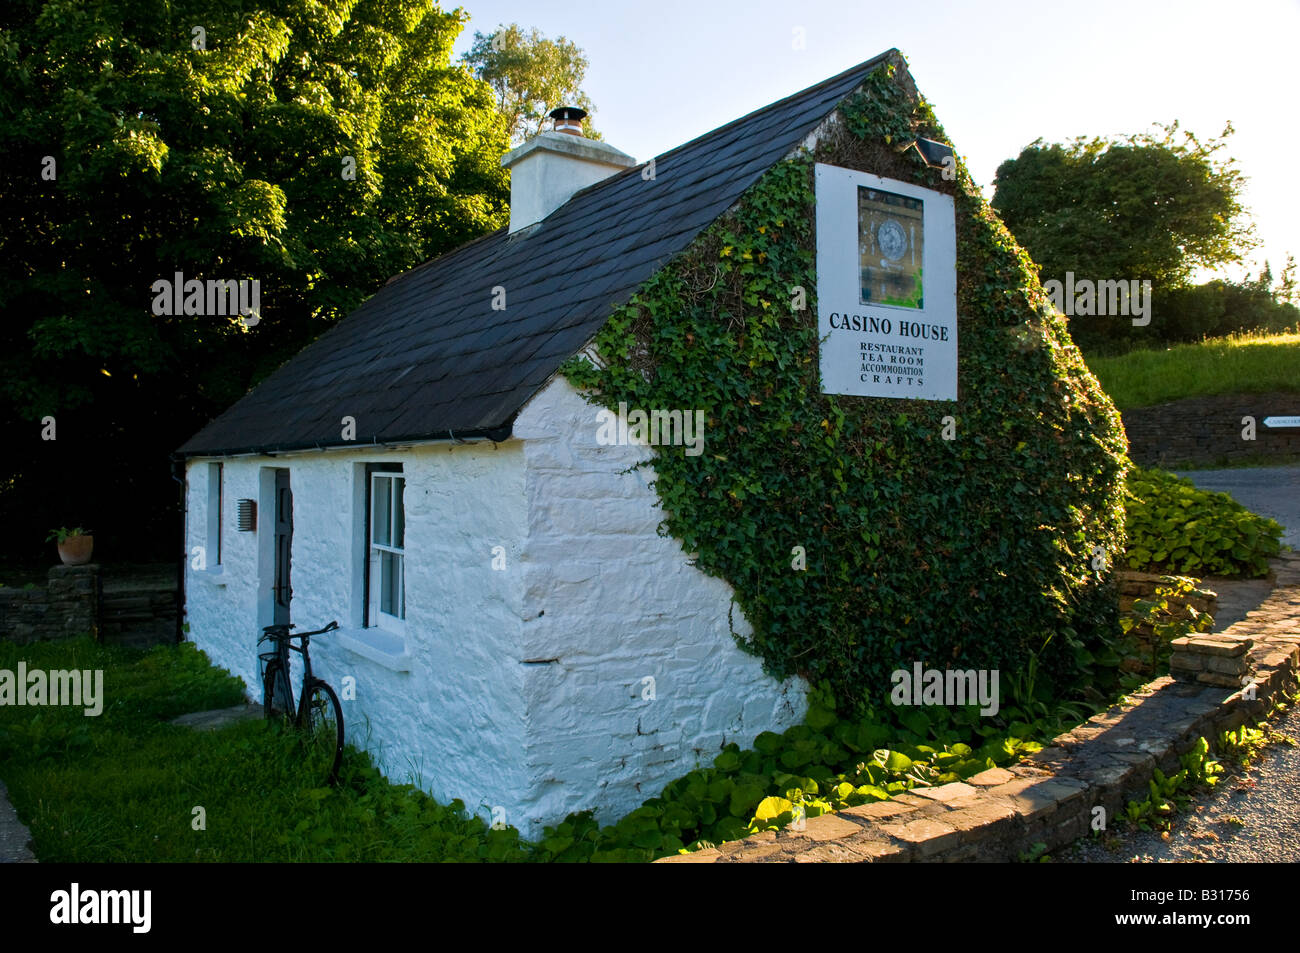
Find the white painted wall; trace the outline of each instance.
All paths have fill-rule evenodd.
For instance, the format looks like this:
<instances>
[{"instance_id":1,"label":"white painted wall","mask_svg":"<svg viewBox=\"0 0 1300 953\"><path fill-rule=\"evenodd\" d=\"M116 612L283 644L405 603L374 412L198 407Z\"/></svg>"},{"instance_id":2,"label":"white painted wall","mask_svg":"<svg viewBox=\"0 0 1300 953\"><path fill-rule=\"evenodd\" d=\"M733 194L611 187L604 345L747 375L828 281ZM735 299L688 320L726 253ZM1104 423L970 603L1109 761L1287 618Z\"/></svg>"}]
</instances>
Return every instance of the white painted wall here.
<instances>
[{"instance_id":1,"label":"white painted wall","mask_svg":"<svg viewBox=\"0 0 1300 953\"><path fill-rule=\"evenodd\" d=\"M317 628L336 618L345 630L312 640L313 668L340 693L345 675L356 679L356 700L343 702L347 738L370 751L390 779L415 780L441 802L461 798L471 810L500 803L513 813L524 797L522 673L518 662L521 592L517 575L491 570L491 546L503 545L512 561L521 550L524 525L522 448L517 443L460 445L430 444L392 453L318 452L225 460L226 507L222 571L218 577L188 570L186 598L190 637L214 662L244 679L251 698L260 702L255 641L260 632L257 592L257 538L270 539L271 507L259 506L259 533L235 532L235 500L258 497L259 471L265 467L289 467L294 498L292 619L300 628ZM405 475L407 627L405 671L398 671L342 646L362 642L360 577L354 571L354 530L363 497L354 492L365 462L402 461ZM188 466L189 546L204 545L207 468L194 460Z\"/></svg>"},{"instance_id":2,"label":"white painted wall","mask_svg":"<svg viewBox=\"0 0 1300 953\"><path fill-rule=\"evenodd\" d=\"M559 661L526 666L528 817L550 820L593 807L602 823L612 821L660 793L667 783L699 765L709 766L723 744L734 740L745 747L763 730L779 731L803 719L807 685L797 678L782 684L763 673L759 659L740 650L729 630L730 585L691 566L678 540L656 535L663 511L648 484L655 476L650 466L629 474L620 472L654 455L649 447L598 445L597 407L587 403L565 379L557 377L521 411L513 432L524 444L528 529L524 561L524 658ZM731 616L740 634L751 632L738 606ZM645 677L654 677L654 700L647 699Z\"/></svg>"},{"instance_id":3,"label":"white painted wall","mask_svg":"<svg viewBox=\"0 0 1300 953\"><path fill-rule=\"evenodd\" d=\"M259 559L264 577L273 523L270 499L259 502L259 533L236 532L236 500L264 498L272 467L289 467L294 498L292 621L311 629L337 618L345 630L313 641L313 665L339 691L346 675L356 679L357 698L343 703L348 739L370 751L390 779L413 780L443 803L458 798L486 817L494 805L528 838L572 811L594 809L604 823L632 810L674 778L711 759L728 740L746 745L762 730L781 730L803 718L806 686L798 679L780 685L737 646L728 628L731 587L690 566L678 542L655 533L663 512L648 485L653 471L619 472L653 455L648 447L597 445L596 411L563 378L556 378L523 409L506 444L429 444L391 452L333 451L225 459L223 562L220 572L187 571L188 636L216 663L244 679L251 698L260 702L255 641L268 617L258 606ZM361 482L364 462L401 461L405 474L407 626L404 659L394 659L361 623ZM207 544L207 457L187 463L189 547ZM491 569L494 546L505 548L506 570ZM732 616L739 631L749 631L738 607ZM645 698L647 676L655 678L655 699Z\"/></svg>"}]
</instances>

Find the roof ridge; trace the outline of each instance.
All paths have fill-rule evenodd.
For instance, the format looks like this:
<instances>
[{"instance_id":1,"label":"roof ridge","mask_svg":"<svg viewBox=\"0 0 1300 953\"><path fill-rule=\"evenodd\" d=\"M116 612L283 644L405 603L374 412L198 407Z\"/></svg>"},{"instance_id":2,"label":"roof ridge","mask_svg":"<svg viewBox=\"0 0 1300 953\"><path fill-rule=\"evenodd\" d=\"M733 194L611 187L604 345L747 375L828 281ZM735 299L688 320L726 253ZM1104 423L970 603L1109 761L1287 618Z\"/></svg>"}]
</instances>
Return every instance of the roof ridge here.
<instances>
[{"instance_id":1,"label":"roof ridge","mask_svg":"<svg viewBox=\"0 0 1300 953\"><path fill-rule=\"evenodd\" d=\"M889 58L894 54L899 54L898 48L891 48L886 51L815 84L761 107L677 146L655 157L656 160L673 154L711 136L721 133L730 128L749 121L759 114L772 110L824 87L829 87L840 82L852 74Z\"/></svg>"},{"instance_id":2,"label":"roof ridge","mask_svg":"<svg viewBox=\"0 0 1300 953\"><path fill-rule=\"evenodd\" d=\"M781 106L824 87L830 87L856 72L861 71L897 55L901 58L901 54L897 47L892 48L826 79L773 102L753 110L745 115L714 128L634 166L585 187L572 195L566 202L611 185L633 173L638 173L651 161L658 161L700 143L704 140L724 132L732 127L752 120L755 116Z\"/></svg>"},{"instance_id":3,"label":"roof ridge","mask_svg":"<svg viewBox=\"0 0 1300 953\"><path fill-rule=\"evenodd\" d=\"M648 161L658 161L750 120L757 115L779 107L822 88L833 86L852 74L901 54L897 47L891 48L817 83L753 110L746 114L703 133L666 151L577 191L566 202L609 185L644 167ZM463 243L388 279L383 286L391 284L432 264L444 262L462 250L468 249L508 228L503 226L495 230Z\"/></svg>"}]
</instances>

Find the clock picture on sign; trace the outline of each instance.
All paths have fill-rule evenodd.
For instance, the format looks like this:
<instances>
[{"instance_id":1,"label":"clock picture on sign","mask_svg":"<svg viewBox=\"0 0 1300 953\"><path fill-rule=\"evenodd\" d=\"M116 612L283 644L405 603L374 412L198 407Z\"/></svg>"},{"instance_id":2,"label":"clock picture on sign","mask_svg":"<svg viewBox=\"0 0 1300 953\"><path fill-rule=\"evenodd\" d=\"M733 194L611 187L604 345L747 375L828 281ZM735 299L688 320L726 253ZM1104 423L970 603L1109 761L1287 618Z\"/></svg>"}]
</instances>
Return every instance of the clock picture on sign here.
<instances>
[{"instance_id":1,"label":"clock picture on sign","mask_svg":"<svg viewBox=\"0 0 1300 953\"><path fill-rule=\"evenodd\" d=\"M817 298L820 345L821 389L822 393L932 400L957 399L956 250L954 201L949 194L903 182L826 164L816 164Z\"/></svg>"},{"instance_id":2,"label":"clock picture on sign","mask_svg":"<svg viewBox=\"0 0 1300 953\"><path fill-rule=\"evenodd\" d=\"M861 265L861 304L879 304L923 310L923 261L924 205L922 200L864 187L858 187L858 207Z\"/></svg>"}]
</instances>

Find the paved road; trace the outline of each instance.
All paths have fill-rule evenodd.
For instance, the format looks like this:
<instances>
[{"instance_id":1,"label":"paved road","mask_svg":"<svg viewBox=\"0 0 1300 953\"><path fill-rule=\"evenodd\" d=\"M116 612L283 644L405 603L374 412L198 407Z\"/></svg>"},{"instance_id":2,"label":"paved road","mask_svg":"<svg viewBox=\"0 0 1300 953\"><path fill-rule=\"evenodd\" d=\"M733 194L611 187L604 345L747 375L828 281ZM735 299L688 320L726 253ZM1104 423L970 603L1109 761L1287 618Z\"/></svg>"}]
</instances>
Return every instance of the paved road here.
<instances>
[{"instance_id":1,"label":"paved road","mask_svg":"<svg viewBox=\"0 0 1300 953\"><path fill-rule=\"evenodd\" d=\"M1226 492L1251 511L1278 521L1286 530L1281 541L1300 550L1300 466L1282 466L1236 469L1187 471L1177 474L1191 480L1196 486L1208 490Z\"/></svg>"}]
</instances>

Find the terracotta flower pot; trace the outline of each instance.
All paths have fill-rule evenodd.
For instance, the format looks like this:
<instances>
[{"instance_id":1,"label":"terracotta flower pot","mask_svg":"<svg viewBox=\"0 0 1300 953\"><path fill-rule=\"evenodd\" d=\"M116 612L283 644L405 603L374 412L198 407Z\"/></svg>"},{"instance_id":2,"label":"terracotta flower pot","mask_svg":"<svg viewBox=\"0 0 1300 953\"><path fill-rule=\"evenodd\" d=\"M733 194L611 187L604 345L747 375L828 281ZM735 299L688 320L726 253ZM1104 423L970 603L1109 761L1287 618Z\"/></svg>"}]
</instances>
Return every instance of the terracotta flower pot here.
<instances>
[{"instance_id":1,"label":"terracotta flower pot","mask_svg":"<svg viewBox=\"0 0 1300 953\"><path fill-rule=\"evenodd\" d=\"M82 565L90 562L93 549L93 535L71 536L56 545L63 564L68 565Z\"/></svg>"}]
</instances>

